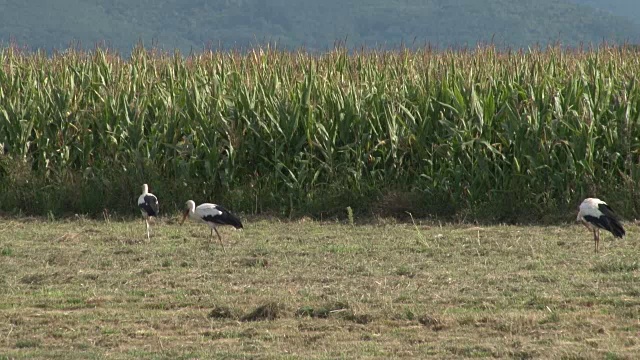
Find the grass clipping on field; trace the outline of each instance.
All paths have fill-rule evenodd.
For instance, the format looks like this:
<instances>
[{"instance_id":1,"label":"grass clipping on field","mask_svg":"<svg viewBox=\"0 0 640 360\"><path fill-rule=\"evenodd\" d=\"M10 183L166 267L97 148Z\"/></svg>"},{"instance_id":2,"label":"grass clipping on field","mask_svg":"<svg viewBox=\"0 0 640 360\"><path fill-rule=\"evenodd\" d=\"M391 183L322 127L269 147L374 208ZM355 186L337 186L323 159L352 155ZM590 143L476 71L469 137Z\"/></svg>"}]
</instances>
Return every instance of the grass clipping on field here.
<instances>
[{"instance_id":1,"label":"grass clipping on field","mask_svg":"<svg viewBox=\"0 0 640 360\"><path fill-rule=\"evenodd\" d=\"M222 358L245 357L325 359L330 358L500 358L633 359L640 351L640 289L639 242L602 235L600 254L594 254L592 235L581 226L483 226L441 226L431 223L399 223L391 219L373 220L364 225L315 222L246 221L246 232L221 228L226 250L208 242L208 232L195 222L181 226L158 221L148 242L143 222L2 220L0 235L0 319L0 354L8 358ZM629 240L635 238L636 226L625 223Z\"/></svg>"},{"instance_id":2,"label":"grass clipping on field","mask_svg":"<svg viewBox=\"0 0 640 360\"><path fill-rule=\"evenodd\" d=\"M244 315L239 319L242 321L255 321L274 320L279 317L283 310L283 306L276 302L269 302L259 306L252 311Z\"/></svg>"}]
</instances>

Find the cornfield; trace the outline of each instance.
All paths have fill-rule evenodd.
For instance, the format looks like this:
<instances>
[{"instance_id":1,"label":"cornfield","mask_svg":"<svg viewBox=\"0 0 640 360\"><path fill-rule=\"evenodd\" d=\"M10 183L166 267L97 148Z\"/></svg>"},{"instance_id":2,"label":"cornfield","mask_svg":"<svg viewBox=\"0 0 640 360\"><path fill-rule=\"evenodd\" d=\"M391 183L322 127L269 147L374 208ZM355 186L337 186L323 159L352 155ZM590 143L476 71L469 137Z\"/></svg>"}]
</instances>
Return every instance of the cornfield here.
<instances>
[{"instance_id":1,"label":"cornfield","mask_svg":"<svg viewBox=\"0 0 640 360\"><path fill-rule=\"evenodd\" d=\"M246 52L203 52L185 56L138 48L126 59L102 49L86 52L71 50L51 55L25 52L9 47L0 50L0 210L26 214L101 213L106 210L123 214L136 214L135 199L144 181L159 198L166 212L187 200L219 202L239 212L326 216L345 214L348 206L360 212L393 215L407 211L419 215L450 216L497 221L539 221L573 210L584 196L601 196L627 217L638 215L638 184L640 180L640 91L636 74L640 74L640 58L634 48L605 46L587 50L548 49L523 51L500 51L488 46L465 51L406 50L350 52L340 48L324 54L281 51L267 47Z\"/></svg>"}]
</instances>

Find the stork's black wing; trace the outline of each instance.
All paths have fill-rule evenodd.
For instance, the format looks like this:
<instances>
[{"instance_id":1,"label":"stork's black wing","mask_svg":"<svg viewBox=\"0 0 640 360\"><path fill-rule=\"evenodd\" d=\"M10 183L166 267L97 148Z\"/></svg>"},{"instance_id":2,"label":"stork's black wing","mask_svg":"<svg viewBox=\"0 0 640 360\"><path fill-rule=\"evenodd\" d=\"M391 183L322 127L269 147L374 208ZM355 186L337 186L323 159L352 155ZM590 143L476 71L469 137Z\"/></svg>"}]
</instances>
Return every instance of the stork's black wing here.
<instances>
[{"instance_id":1,"label":"stork's black wing","mask_svg":"<svg viewBox=\"0 0 640 360\"><path fill-rule=\"evenodd\" d=\"M598 205L598 210L603 214L599 217L597 226L607 230L611 232L614 236L620 238L625 235L625 231L617 216L610 207L606 204L602 203Z\"/></svg>"},{"instance_id":2,"label":"stork's black wing","mask_svg":"<svg viewBox=\"0 0 640 360\"><path fill-rule=\"evenodd\" d=\"M156 216L159 212L159 206L158 201L156 196L151 194L149 194L144 196L144 202L140 203L139 202L139 207L144 211L146 212L148 216Z\"/></svg>"},{"instance_id":3,"label":"stork's black wing","mask_svg":"<svg viewBox=\"0 0 640 360\"><path fill-rule=\"evenodd\" d=\"M217 224L222 225L230 225L238 229L243 228L243 226L240 219L229 211L219 205L215 205L215 209L221 213L210 219L204 219L207 221L211 221Z\"/></svg>"}]
</instances>

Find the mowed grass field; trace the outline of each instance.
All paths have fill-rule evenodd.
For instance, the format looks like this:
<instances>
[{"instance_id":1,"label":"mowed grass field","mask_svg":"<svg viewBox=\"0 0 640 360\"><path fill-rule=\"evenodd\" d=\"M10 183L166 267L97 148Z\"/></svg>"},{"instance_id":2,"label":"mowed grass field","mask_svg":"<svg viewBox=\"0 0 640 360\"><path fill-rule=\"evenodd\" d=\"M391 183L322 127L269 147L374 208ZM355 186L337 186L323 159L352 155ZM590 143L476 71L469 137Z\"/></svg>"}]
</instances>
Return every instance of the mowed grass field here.
<instances>
[{"instance_id":1,"label":"mowed grass field","mask_svg":"<svg viewBox=\"0 0 640 360\"><path fill-rule=\"evenodd\" d=\"M225 251L217 241L208 244L209 228L189 221L180 227L174 218L159 219L153 226L151 242L145 240L143 221L98 221L79 218L74 220L0 219L0 359L25 358L172 358L262 358L266 359L405 358L481 358L632 359L640 356L640 245L637 226L626 222L628 237L615 242L610 235L603 236L600 254L594 254L592 235L580 225L540 227L448 225L399 223L382 219L359 225L308 220L285 222L272 219L245 219L245 232L222 228Z\"/></svg>"}]
</instances>

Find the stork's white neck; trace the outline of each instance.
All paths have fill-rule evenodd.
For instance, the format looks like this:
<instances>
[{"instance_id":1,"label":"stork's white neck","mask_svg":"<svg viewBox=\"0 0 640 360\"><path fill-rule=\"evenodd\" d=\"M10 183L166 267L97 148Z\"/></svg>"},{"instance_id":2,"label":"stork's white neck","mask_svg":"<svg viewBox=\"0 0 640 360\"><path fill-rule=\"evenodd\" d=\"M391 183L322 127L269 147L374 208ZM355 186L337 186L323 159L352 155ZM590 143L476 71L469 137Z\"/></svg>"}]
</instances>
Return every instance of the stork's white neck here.
<instances>
[{"instance_id":1,"label":"stork's white neck","mask_svg":"<svg viewBox=\"0 0 640 360\"><path fill-rule=\"evenodd\" d=\"M196 218L195 210L196 206L195 207L195 202L191 201L190 200L187 204L189 211L189 216L192 218Z\"/></svg>"}]
</instances>

